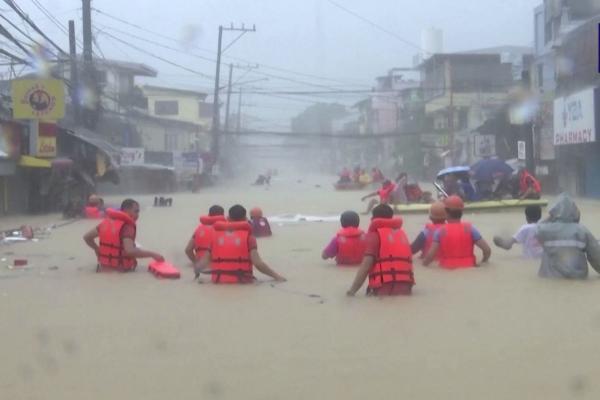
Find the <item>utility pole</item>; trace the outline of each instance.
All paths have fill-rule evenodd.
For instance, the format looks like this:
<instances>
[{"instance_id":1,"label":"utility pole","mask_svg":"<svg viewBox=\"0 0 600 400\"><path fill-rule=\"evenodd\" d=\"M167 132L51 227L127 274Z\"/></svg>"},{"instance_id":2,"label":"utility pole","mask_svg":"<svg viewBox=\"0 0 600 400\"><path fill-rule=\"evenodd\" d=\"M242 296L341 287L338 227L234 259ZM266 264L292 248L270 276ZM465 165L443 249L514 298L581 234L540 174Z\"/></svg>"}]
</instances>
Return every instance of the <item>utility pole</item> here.
<instances>
[{"instance_id":1,"label":"utility pole","mask_svg":"<svg viewBox=\"0 0 600 400\"><path fill-rule=\"evenodd\" d=\"M97 82L97 77L93 63L92 36L91 7L91 0L82 0L83 58L83 67L81 80L85 95L81 103L83 106L80 111L80 119L87 128L94 129L99 119L100 99L100 91Z\"/></svg>"},{"instance_id":2,"label":"utility pole","mask_svg":"<svg viewBox=\"0 0 600 400\"><path fill-rule=\"evenodd\" d=\"M233 68L233 64L229 64L229 73L228 86L227 97L226 106L225 121L224 128L225 134L229 132L230 107L231 96L232 92L232 86Z\"/></svg>"},{"instance_id":3,"label":"utility pole","mask_svg":"<svg viewBox=\"0 0 600 400\"><path fill-rule=\"evenodd\" d=\"M450 92L449 111L449 118L448 122L449 132L449 148L450 152L449 154L453 165L454 165L455 149L455 129L454 106L454 97L452 77L452 68L449 60L448 62L448 71L447 86Z\"/></svg>"},{"instance_id":4,"label":"utility pole","mask_svg":"<svg viewBox=\"0 0 600 400\"><path fill-rule=\"evenodd\" d=\"M241 122L242 102L242 88L240 87L239 91L238 104L237 123L237 133L239 134L241 131Z\"/></svg>"},{"instance_id":5,"label":"utility pole","mask_svg":"<svg viewBox=\"0 0 600 400\"><path fill-rule=\"evenodd\" d=\"M71 99L73 107L73 113L76 126L80 123L79 117L79 109L80 105L78 93L79 84L79 80L77 62L76 46L75 31L75 24L73 20L69 20L68 27L69 25L69 38L70 60Z\"/></svg>"},{"instance_id":6,"label":"utility pole","mask_svg":"<svg viewBox=\"0 0 600 400\"><path fill-rule=\"evenodd\" d=\"M220 121L220 107L219 100L220 80L221 58L222 54L247 32L256 32L256 27L254 26L250 30L243 25L239 28L234 27L232 23L229 27L219 26L218 43L214 93L213 98L213 113L212 130L211 151L213 158L213 163L216 164L219 157L219 143ZM223 31L232 32L232 31L239 32L241 34L223 49L222 47Z\"/></svg>"},{"instance_id":7,"label":"utility pole","mask_svg":"<svg viewBox=\"0 0 600 400\"><path fill-rule=\"evenodd\" d=\"M92 64L92 35L91 12L91 0L82 0L82 8L83 38L83 57L84 63Z\"/></svg>"}]
</instances>

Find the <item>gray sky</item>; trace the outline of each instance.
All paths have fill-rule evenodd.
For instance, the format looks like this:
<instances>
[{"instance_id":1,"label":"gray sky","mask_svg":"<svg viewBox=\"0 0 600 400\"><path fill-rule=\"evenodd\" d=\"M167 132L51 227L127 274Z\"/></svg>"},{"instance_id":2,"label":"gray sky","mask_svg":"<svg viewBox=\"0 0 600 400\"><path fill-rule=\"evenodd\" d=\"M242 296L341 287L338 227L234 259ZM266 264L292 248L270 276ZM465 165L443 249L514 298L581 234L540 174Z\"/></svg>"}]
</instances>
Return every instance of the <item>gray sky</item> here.
<instances>
[{"instance_id":1,"label":"gray sky","mask_svg":"<svg viewBox=\"0 0 600 400\"><path fill-rule=\"evenodd\" d=\"M327 0L169 0L94 0L92 6L107 14L92 13L100 47L107 58L127 59L148 64L159 71L159 78L153 80L153 84L211 90L211 80L167 64L115 40L109 34L188 68L214 76L214 63L188 55L192 53L214 60L218 24L256 24L257 32L245 35L227 51L226 56L261 64L325 78L320 79L262 67L242 78L243 81L265 78L265 74L288 78L288 81L273 77L253 85L270 90L328 90L318 86L367 89L373 85L373 78L396 66L410 66L414 55L418 50L399 39L384 33L333 5ZM449 52L504 45L531 45L533 40L533 9L542 0L334 0L339 4L374 22L405 40L419 46L422 29L433 26L444 31L444 51ZM299 101L254 95L245 98L246 110L269 122L255 122L256 127L283 129L289 118L313 101L319 101L318 97L304 97ZM81 2L77 0L38 0L50 13L65 24L68 19L75 19L79 36L81 27ZM68 50L67 37L35 6L35 0L21 0L17 3L57 42ZM162 35L181 40L177 42L141 30L106 16L111 15ZM180 50L175 52L127 35L133 34ZM321 101L339 101L350 105L357 97L341 96L336 99L320 97ZM225 35L225 44L235 38L237 34L230 32ZM238 78L245 71L236 69L235 73ZM4 14L16 20L16 14Z\"/></svg>"}]
</instances>

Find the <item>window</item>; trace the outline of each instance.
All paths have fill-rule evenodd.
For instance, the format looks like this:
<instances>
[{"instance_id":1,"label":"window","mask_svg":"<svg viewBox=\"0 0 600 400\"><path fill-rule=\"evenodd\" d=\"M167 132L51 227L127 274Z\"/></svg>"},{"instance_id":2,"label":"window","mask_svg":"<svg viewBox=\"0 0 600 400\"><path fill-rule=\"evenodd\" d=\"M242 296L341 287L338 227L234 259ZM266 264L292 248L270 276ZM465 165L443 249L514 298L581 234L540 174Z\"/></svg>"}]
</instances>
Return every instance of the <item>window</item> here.
<instances>
[{"instance_id":1,"label":"window","mask_svg":"<svg viewBox=\"0 0 600 400\"><path fill-rule=\"evenodd\" d=\"M468 111L470 111L466 108L462 108L459 110L458 117L458 129L463 130L467 128L468 126Z\"/></svg>"},{"instance_id":2,"label":"window","mask_svg":"<svg viewBox=\"0 0 600 400\"><path fill-rule=\"evenodd\" d=\"M154 110L156 115L178 115L178 101L155 101L154 106L155 110Z\"/></svg>"},{"instance_id":3,"label":"window","mask_svg":"<svg viewBox=\"0 0 600 400\"><path fill-rule=\"evenodd\" d=\"M175 134L166 133L164 138L165 140L165 151L173 151L178 149L178 136Z\"/></svg>"}]
</instances>

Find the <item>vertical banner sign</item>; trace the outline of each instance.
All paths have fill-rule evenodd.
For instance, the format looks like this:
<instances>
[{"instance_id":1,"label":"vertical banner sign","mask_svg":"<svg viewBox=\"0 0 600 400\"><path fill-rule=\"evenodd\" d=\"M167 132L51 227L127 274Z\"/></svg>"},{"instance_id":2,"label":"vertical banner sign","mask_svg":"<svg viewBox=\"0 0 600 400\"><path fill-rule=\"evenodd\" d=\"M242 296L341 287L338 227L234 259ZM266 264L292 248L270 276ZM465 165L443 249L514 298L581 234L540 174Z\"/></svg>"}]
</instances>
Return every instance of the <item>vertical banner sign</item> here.
<instances>
[{"instance_id":1,"label":"vertical banner sign","mask_svg":"<svg viewBox=\"0 0 600 400\"><path fill-rule=\"evenodd\" d=\"M37 156L43 158L52 158L57 156L57 127L56 123L43 122L39 122L39 126L37 142Z\"/></svg>"},{"instance_id":2,"label":"vertical banner sign","mask_svg":"<svg viewBox=\"0 0 600 400\"><path fill-rule=\"evenodd\" d=\"M526 160L526 142L524 141L518 141L518 160Z\"/></svg>"}]
</instances>

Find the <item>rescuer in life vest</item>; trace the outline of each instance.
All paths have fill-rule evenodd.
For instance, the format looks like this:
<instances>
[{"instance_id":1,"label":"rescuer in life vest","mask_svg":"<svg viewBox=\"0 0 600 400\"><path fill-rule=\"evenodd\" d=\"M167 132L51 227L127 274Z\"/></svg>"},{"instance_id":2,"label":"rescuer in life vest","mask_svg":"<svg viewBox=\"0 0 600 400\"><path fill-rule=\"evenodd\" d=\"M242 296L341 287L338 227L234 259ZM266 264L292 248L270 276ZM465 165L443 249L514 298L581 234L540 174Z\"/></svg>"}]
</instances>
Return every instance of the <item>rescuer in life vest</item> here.
<instances>
[{"instance_id":1,"label":"rescuer in life vest","mask_svg":"<svg viewBox=\"0 0 600 400\"><path fill-rule=\"evenodd\" d=\"M255 279L253 275L253 266L261 272L279 282L285 282L285 278L274 271L262 260L258 252L256 239L252 234L250 225L247 220L246 209L240 205L234 205L228 211L228 222L217 222L214 226L214 234L210 248L196 264L196 279L202 273L210 274L212 282L229 284L236 283L252 283Z\"/></svg>"},{"instance_id":2,"label":"rescuer in life vest","mask_svg":"<svg viewBox=\"0 0 600 400\"><path fill-rule=\"evenodd\" d=\"M337 266L356 266L361 264L362 262L366 246L366 236L363 230L359 229L360 221L360 217L355 211L345 211L341 216L340 220L342 228L338 231L336 235L322 252L322 259L325 260L335 257Z\"/></svg>"},{"instance_id":3,"label":"rescuer in life vest","mask_svg":"<svg viewBox=\"0 0 600 400\"><path fill-rule=\"evenodd\" d=\"M84 214L85 218L90 219L99 219L103 218L104 214L104 202L102 198L95 194L89 195L88 201L84 209Z\"/></svg>"},{"instance_id":4,"label":"rescuer in life vest","mask_svg":"<svg viewBox=\"0 0 600 400\"><path fill-rule=\"evenodd\" d=\"M411 245L413 255L421 251L420 258L423 259L431 247L435 233L445 225L447 216L445 206L443 202L439 201L432 204L430 207L429 215L430 221L420 233ZM439 259L441 252L438 250L437 258Z\"/></svg>"},{"instance_id":5,"label":"rescuer in life vest","mask_svg":"<svg viewBox=\"0 0 600 400\"><path fill-rule=\"evenodd\" d=\"M456 269L476 267L477 263L474 251L474 246L479 247L483 253L483 257L481 263L486 263L489 259L491 255L491 248L481 235L477 229L469 223L461 221L464 208L464 201L458 196L454 195L445 199L444 204L446 209L447 219L447 224L434 233L433 242L423 261L424 266L428 266L435 259L439 252L438 260L440 267L447 269Z\"/></svg>"},{"instance_id":6,"label":"rescuer in life vest","mask_svg":"<svg viewBox=\"0 0 600 400\"><path fill-rule=\"evenodd\" d=\"M256 237L268 237L272 236L272 232L267 218L263 216L263 212L261 208L257 207L250 210L250 218L249 222L251 226L252 230L252 234Z\"/></svg>"},{"instance_id":7,"label":"rescuer in life vest","mask_svg":"<svg viewBox=\"0 0 600 400\"><path fill-rule=\"evenodd\" d=\"M226 221L223 207L218 205L214 205L209 208L208 215L200 216L200 223L195 230L185 249L185 253L190 261L194 263L201 259L204 254L210 249L214 232L214 223Z\"/></svg>"},{"instance_id":8,"label":"rescuer in life vest","mask_svg":"<svg viewBox=\"0 0 600 400\"><path fill-rule=\"evenodd\" d=\"M539 181L525 168L521 168L518 173L519 185L518 183L519 191L519 199L533 199L537 200L541 198L542 187Z\"/></svg>"},{"instance_id":9,"label":"rescuer in life vest","mask_svg":"<svg viewBox=\"0 0 600 400\"><path fill-rule=\"evenodd\" d=\"M95 228L86 233L83 238L87 245L94 250L97 256L98 263L97 272L104 268L116 270L124 272L129 271L133 271L137 265L137 259L142 258L151 258L160 262L164 261L163 256L155 252L136 247L135 241L136 237L136 222L139 216L140 208L138 202L132 199L127 199L123 201L119 210L108 209L106 213L106 218ZM96 238L99 238L99 243L94 242Z\"/></svg>"},{"instance_id":10,"label":"rescuer in life vest","mask_svg":"<svg viewBox=\"0 0 600 400\"><path fill-rule=\"evenodd\" d=\"M369 198L379 196L379 201L376 199L372 199L369 203L366 212L363 214L366 215L378 204L387 204L391 203L392 199L392 195L398 186L390 180L384 180L379 190L376 191L364 196L361 200L364 201Z\"/></svg>"},{"instance_id":11,"label":"rescuer in life vest","mask_svg":"<svg viewBox=\"0 0 600 400\"><path fill-rule=\"evenodd\" d=\"M367 246L363 260L351 288L347 291L347 296L354 296L368 277L367 295L376 296L410 295L415 282L413 274L412 253L409 241L402 227L402 219L393 217L394 211L389 205L381 204L373 208L372 219L367 238Z\"/></svg>"}]
</instances>

